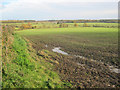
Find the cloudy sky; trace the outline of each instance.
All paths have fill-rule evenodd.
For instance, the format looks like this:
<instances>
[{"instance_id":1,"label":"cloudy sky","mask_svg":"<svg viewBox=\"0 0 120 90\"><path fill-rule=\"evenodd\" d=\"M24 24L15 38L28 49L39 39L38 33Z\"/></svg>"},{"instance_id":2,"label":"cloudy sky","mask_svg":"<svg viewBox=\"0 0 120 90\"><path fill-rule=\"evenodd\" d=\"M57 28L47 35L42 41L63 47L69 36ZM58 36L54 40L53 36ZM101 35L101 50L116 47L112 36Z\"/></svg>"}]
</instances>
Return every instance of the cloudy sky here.
<instances>
[{"instance_id":1,"label":"cloudy sky","mask_svg":"<svg viewBox=\"0 0 120 90\"><path fill-rule=\"evenodd\" d=\"M0 19L7 20L22 20L26 19L37 20L45 20L62 19L117 19L118 17L118 1L120 0L0 0Z\"/></svg>"}]
</instances>

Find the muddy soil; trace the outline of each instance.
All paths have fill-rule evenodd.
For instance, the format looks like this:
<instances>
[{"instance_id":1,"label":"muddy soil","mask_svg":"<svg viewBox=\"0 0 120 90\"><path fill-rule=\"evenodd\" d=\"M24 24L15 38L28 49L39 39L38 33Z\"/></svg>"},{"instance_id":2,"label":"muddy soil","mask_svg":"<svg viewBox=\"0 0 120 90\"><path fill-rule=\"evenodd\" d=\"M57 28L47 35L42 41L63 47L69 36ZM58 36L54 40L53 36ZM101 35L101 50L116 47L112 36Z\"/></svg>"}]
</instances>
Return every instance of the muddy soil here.
<instances>
[{"instance_id":1,"label":"muddy soil","mask_svg":"<svg viewBox=\"0 0 120 90\"><path fill-rule=\"evenodd\" d=\"M59 63L59 65L55 64L56 68L55 69L59 74L60 75L62 80L64 80L68 81L72 83L74 87L78 87L83 88L83 87L87 88L98 87L119 87L119 78L120 78L118 74L110 71L109 68L110 67L106 64L104 64L97 62L93 62L89 60L85 59L80 59L78 56L78 58L70 56L63 56L61 55L60 57L56 59L56 57L53 57L53 59L58 61Z\"/></svg>"},{"instance_id":2,"label":"muddy soil","mask_svg":"<svg viewBox=\"0 0 120 90\"><path fill-rule=\"evenodd\" d=\"M43 43L44 44L38 43L40 44L36 43L33 43L33 48L37 51L41 51L39 50L45 49L50 51L51 52L46 54L48 54L47 59L51 59L58 62L59 63L55 63L49 62L53 64L54 64L55 68L54 67L54 71L58 72L59 75L62 81L66 81L70 82L73 86L73 87L78 88L104 88L102 87L106 88L113 87L111 88L120 87L119 80L120 77L118 73L112 72L110 71L109 66L107 63L102 63L98 61L95 61L89 58L85 58L77 57L73 55L72 56L59 54L59 53L52 52L52 50L54 46L55 45L51 46L47 45ZM45 59L47 58L45 57L44 57Z\"/></svg>"}]
</instances>

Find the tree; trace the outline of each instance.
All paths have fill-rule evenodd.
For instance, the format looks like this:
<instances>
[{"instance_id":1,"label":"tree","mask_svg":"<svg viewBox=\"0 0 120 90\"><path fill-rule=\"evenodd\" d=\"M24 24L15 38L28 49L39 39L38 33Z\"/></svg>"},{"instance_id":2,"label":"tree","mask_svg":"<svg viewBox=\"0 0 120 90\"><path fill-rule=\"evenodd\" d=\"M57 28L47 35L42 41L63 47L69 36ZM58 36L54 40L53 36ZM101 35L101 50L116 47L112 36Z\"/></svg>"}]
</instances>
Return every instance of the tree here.
<instances>
[{"instance_id":1,"label":"tree","mask_svg":"<svg viewBox=\"0 0 120 90\"><path fill-rule=\"evenodd\" d=\"M26 24L22 24L21 26L21 29L32 29L32 24L30 23Z\"/></svg>"},{"instance_id":2,"label":"tree","mask_svg":"<svg viewBox=\"0 0 120 90\"><path fill-rule=\"evenodd\" d=\"M57 23L58 24L60 24L59 20Z\"/></svg>"},{"instance_id":3,"label":"tree","mask_svg":"<svg viewBox=\"0 0 120 90\"><path fill-rule=\"evenodd\" d=\"M86 23L83 24L84 27L88 27L88 24Z\"/></svg>"},{"instance_id":4,"label":"tree","mask_svg":"<svg viewBox=\"0 0 120 90\"><path fill-rule=\"evenodd\" d=\"M78 27L78 24L76 23L75 22L74 27Z\"/></svg>"},{"instance_id":5,"label":"tree","mask_svg":"<svg viewBox=\"0 0 120 90\"><path fill-rule=\"evenodd\" d=\"M61 28L68 27L68 24L64 24L62 23L58 26Z\"/></svg>"}]
</instances>

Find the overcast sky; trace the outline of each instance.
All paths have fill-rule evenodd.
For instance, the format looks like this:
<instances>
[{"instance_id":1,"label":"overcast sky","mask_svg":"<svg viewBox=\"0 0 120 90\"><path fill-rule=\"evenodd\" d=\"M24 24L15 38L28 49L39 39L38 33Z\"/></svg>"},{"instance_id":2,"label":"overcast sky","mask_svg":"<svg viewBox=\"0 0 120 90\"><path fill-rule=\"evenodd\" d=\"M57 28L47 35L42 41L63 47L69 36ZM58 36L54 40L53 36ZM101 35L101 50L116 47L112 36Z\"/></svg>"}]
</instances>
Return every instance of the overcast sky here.
<instances>
[{"instance_id":1,"label":"overcast sky","mask_svg":"<svg viewBox=\"0 0 120 90\"><path fill-rule=\"evenodd\" d=\"M0 20L2 16L3 21L4 20L22 20L26 19L37 20L45 20L62 19L117 19L118 17L118 1L120 0L0 0Z\"/></svg>"}]
</instances>

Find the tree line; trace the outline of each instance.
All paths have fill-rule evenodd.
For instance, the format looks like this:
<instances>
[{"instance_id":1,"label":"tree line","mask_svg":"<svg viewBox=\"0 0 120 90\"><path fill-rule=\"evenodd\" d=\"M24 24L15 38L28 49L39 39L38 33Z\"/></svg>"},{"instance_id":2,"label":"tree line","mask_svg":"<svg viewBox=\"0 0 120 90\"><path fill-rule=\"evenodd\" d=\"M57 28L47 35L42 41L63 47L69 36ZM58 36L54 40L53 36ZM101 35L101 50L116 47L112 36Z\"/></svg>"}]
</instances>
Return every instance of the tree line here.
<instances>
[{"instance_id":1,"label":"tree line","mask_svg":"<svg viewBox=\"0 0 120 90\"><path fill-rule=\"evenodd\" d=\"M79 23L118 23L118 20L116 19L107 19L93 20L87 20L82 19L78 20L47 20L43 21L29 20L1 20L0 22L5 23L19 23L32 22L53 22L66 23L76 23L74 22Z\"/></svg>"},{"instance_id":2,"label":"tree line","mask_svg":"<svg viewBox=\"0 0 120 90\"><path fill-rule=\"evenodd\" d=\"M1 23L22 23L31 22L35 22L35 20L1 20Z\"/></svg>"}]
</instances>

